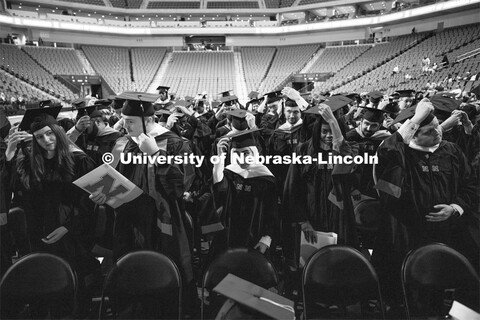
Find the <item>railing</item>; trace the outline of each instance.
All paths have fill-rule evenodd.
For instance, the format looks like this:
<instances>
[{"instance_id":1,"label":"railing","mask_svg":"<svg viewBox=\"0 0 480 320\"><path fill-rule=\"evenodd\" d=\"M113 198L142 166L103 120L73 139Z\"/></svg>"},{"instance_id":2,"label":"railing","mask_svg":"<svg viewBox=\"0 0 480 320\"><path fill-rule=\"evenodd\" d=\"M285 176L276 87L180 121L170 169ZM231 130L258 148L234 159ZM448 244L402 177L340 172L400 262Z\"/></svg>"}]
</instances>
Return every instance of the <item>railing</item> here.
<instances>
[{"instance_id":1,"label":"railing","mask_svg":"<svg viewBox=\"0 0 480 320\"><path fill-rule=\"evenodd\" d=\"M478 48L463 54L456 57L455 62L460 62L464 60L468 59L477 55L480 54L480 48Z\"/></svg>"}]
</instances>

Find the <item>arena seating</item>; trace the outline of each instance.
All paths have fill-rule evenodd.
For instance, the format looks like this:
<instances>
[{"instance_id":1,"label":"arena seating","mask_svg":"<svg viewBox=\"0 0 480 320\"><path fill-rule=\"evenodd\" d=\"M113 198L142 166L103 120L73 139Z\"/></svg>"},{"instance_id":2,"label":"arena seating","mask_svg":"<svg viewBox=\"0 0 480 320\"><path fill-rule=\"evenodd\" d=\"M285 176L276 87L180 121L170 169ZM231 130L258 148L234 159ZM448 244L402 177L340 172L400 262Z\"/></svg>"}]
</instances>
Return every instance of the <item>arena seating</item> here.
<instances>
[{"instance_id":1,"label":"arena seating","mask_svg":"<svg viewBox=\"0 0 480 320\"><path fill-rule=\"evenodd\" d=\"M91 5L104 6L105 6L105 4L103 0L62 0L60 1L71 2L85 4Z\"/></svg>"},{"instance_id":2,"label":"arena seating","mask_svg":"<svg viewBox=\"0 0 480 320\"><path fill-rule=\"evenodd\" d=\"M320 47L318 44L312 44L308 45L303 45L279 47L273 61L270 69L264 83L258 90L263 93L272 91L284 81L290 75L299 71L315 53Z\"/></svg>"},{"instance_id":3,"label":"arena seating","mask_svg":"<svg viewBox=\"0 0 480 320\"><path fill-rule=\"evenodd\" d=\"M267 8L279 8L280 4L280 0L265 0L265 4Z\"/></svg>"},{"instance_id":4,"label":"arena seating","mask_svg":"<svg viewBox=\"0 0 480 320\"><path fill-rule=\"evenodd\" d=\"M316 73L314 72L322 73L333 72L337 72L372 47L369 45L361 45L359 46L330 47L327 47L315 63L311 67L307 72Z\"/></svg>"},{"instance_id":5,"label":"arena seating","mask_svg":"<svg viewBox=\"0 0 480 320\"><path fill-rule=\"evenodd\" d=\"M200 7L200 2L196 1L150 1L148 4L147 8L150 9L199 9Z\"/></svg>"},{"instance_id":6,"label":"arena seating","mask_svg":"<svg viewBox=\"0 0 480 320\"><path fill-rule=\"evenodd\" d=\"M18 99L21 95L27 104L28 103L34 101L38 101L50 99L50 97L39 90L35 90L30 86L24 82L20 80L14 76L0 69L0 92L3 92L9 102L12 96Z\"/></svg>"},{"instance_id":7,"label":"arena seating","mask_svg":"<svg viewBox=\"0 0 480 320\"><path fill-rule=\"evenodd\" d=\"M246 84L248 90L254 90L258 89L261 81L265 76L269 65L271 62L274 55L276 49L273 47L244 47L241 51Z\"/></svg>"},{"instance_id":8,"label":"arena seating","mask_svg":"<svg viewBox=\"0 0 480 320\"><path fill-rule=\"evenodd\" d=\"M279 4L280 6L280 8L290 7L294 4L295 0L281 0Z\"/></svg>"},{"instance_id":9,"label":"arena seating","mask_svg":"<svg viewBox=\"0 0 480 320\"><path fill-rule=\"evenodd\" d=\"M208 9L237 9L250 8L254 9L259 8L259 6L258 1L208 1L207 6Z\"/></svg>"},{"instance_id":10,"label":"arena seating","mask_svg":"<svg viewBox=\"0 0 480 320\"><path fill-rule=\"evenodd\" d=\"M53 75L44 70L41 66L15 45L10 45L0 44L0 55L2 58L0 67L8 72L25 81L41 89L60 98L64 98L71 101L74 97L73 93L61 83L54 78Z\"/></svg>"},{"instance_id":11,"label":"arena seating","mask_svg":"<svg viewBox=\"0 0 480 320\"><path fill-rule=\"evenodd\" d=\"M421 60L425 56L432 58L444 51L445 39L452 37L452 46L457 46L462 43L467 43L471 41L473 37L478 37L476 30L480 27L477 25L469 27L468 33L465 27L445 30L427 39L390 61L381 65L377 68L357 79L337 89L336 92L342 92L355 90L366 91L377 89L382 89L387 93L391 93L398 89L423 88L427 83L443 81L450 74L460 74L461 77L465 71L474 71L479 70L479 65L478 60L474 58L470 61L447 68L434 73L428 72L423 76ZM401 73L395 75L392 74L392 70L398 64ZM405 74L409 73L413 78L407 82L405 79ZM457 29L462 30L462 35L459 34ZM432 60L430 67L434 64ZM452 54L452 63L454 59ZM459 48L458 52L462 52Z\"/></svg>"},{"instance_id":12,"label":"arena seating","mask_svg":"<svg viewBox=\"0 0 480 320\"><path fill-rule=\"evenodd\" d=\"M131 91L136 90L132 85L130 69L129 56L128 48L91 46L83 46L82 48L91 64L99 75L103 76L114 92L119 93L130 90Z\"/></svg>"},{"instance_id":13,"label":"arena seating","mask_svg":"<svg viewBox=\"0 0 480 320\"><path fill-rule=\"evenodd\" d=\"M319 3L324 2L326 2L326 0L301 0L299 3L299 5L306 5Z\"/></svg>"},{"instance_id":14,"label":"arena seating","mask_svg":"<svg viewBox=\"0 0 480 320\"><path fill-rule=\"evenodd\" d=\"M206 91L213 97L220 92L230 90L235 90L235 73L233 52L199 52L174 52L170 63L163 79L163 83L167 84L171 87L170 92L176 93L177 97L182 97Z\"/></svg>"},{"instance_id":15,"label":"arena seating","mask_svg":"<svg viewBox=\"0 0 480 320\"><path fill-rule=\"evenodd\" d=\"M81 75L85 73L81 64L73 48L61 48L41 47L25 46L21 48L37 62L54 75Z\"/></svg>"},{"instance_id":16,"label":"arena seating","mask_svg":"<svg viewBox=\"0 0 480 320\"><path fill-rule=\"evenodd\" d=\"M133 71L133 76L138 91L146 91L153 78L162 62L166 52L166 48L131 48L132 59Z\"/></svg>"},{"instance_id":17,"label":"arena seating","mask_svg":"<svg viewBox=\"0 0 480 320\"><path fill-rule=\"evenodd\" d=\"M109 0L114 7L125 8L135 9L139 9L143 2L143 0Z\"/></svg>"},{"instance_id":18,"label":"arena seating","mask_svg":"<svg viewBox=\"0 0 480 320\"><path fill-rule=\"evenodd\" d=\"M385 61L399 54L402 50L406 50L407 46L412 43L418 38L422 37L422 35L410 35L397 38L388 43L381 43L377 44L356 59L355 62L348 65L343 69L338 72L326 82L317 84L321 91L328 91L343 84L356 77L360 76L364 73Z\"/></svg>"}]
</instances>

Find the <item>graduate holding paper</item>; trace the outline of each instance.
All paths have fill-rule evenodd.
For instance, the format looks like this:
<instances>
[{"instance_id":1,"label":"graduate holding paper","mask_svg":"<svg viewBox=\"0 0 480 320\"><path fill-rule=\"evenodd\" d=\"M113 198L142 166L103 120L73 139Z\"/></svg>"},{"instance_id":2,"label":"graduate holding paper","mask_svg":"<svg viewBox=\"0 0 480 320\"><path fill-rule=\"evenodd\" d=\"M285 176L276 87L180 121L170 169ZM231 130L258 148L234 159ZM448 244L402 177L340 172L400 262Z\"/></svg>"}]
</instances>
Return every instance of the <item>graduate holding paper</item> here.
<instances>
[{"instance_id":1,"label":"graduate holding paper","mask_svg":"<svg viewBox=\"0 0 480 320\"><path fill-rule=\"evenodd\" d=\"M218 206L223 208L222 215L222 221L225 226L225 230L217 234L213 244L216 255L225 249L239 247L254 248L265 254L271 246L277 220L277 198L275 190L275 178L269 170L264 165L253 162L248 163L240 158L250 156L255 157L259 155L253 133L256 129L242 131L220 140L217 145L217 153L221 159L220 163L214 165L213 172L214 191ZM232 163L225 167L225 158L231 137L231 144L230 155ZM234 156L239 156L239 161L234 162Z\"/></svg>"}]
</instances>

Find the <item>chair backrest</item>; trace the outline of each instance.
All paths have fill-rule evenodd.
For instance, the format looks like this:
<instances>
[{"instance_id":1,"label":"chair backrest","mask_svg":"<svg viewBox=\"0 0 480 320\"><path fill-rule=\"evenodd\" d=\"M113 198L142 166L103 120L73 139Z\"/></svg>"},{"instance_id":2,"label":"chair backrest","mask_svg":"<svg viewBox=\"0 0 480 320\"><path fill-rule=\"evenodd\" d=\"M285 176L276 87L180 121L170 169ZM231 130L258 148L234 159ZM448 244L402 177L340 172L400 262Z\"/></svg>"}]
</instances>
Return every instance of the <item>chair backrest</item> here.
<instances>
[{"instance_id":1,"label":"chair backrest","mask_svg":"<svg viewBox=\"0 0 480 320\"><path fill-rule=\"evenodd\" d=\"M100 309L100 316L102 316L102 309L105 296L108 296L111 302L113 303L112 308L117 310L124 307L130 302L147 301L154 303L160 304L160 301L148 300L148 297L155 299L163 295L178 303L178 317L180 317L181 311L181 295L182 281L178 266L168 257L158 252L146 251L138 251L129 253L120 258L105 280L102 298L102 306ZM171 295L178 293L177 299Z\"/></svg>"},{"instance_id":2,"label":"chair backrest","mask_svg":"<svg viewBox=\"0 0 480 320\"><path fill-rule=\"evenodd\" d=\"M33 253L23 257L8 269L0 283L0 297L4 307L7 303L14 302L28 304L41 300L45 302L54 302L59 299L64 302L67 300L71 302L71 308L73 312L75 292L76 294L76 277L74 272L68 263L63 259L57 256L46 253Z\"/></svg>"},{"instance_id":3,"label":"chair backrest","mask_svg":"<svg viewBox=\"0 0 480 320\"><path fill-rule=\"evenodd\" d=\"M479 287L480 280L475 270L465 256L445 244L437 243L432 243L413 250L408 253L403 262L402 269L402 283L406 288L421 287L435 289L442 289L469 288L474 289Z\"/></svg>"},{"instance_id":4,"label":"chair backrest","mask_svg":"<svg viewBox=\"0 0 480 320\"><path fill-rule=\"evenodd\" d=\"M314 302L319 302L329 304L337 304L348 305L357 302L373 298L382 301L378 279L376 272L371 264L360 252L353 248L340 245L331 245L317 250L308 260L304 268L302 278L302 285L305 314L307 310L307 306Z\"/></svg>"},{"instance_id":5,"label":"chair backrest","mask_svg":"<svg viewBox=\"0 0 480 320\"><path fill-rule=\"evenodd\" d=\"M276 286L279 281L277 272L272 263L259 252L255 250L249 250L245 248L238 248L236 249L229 249L214 260L209 266L205 272L203 278L202 289L211 290L230 273L250 282L267 289Z\"/></svg>"}]
</instances>

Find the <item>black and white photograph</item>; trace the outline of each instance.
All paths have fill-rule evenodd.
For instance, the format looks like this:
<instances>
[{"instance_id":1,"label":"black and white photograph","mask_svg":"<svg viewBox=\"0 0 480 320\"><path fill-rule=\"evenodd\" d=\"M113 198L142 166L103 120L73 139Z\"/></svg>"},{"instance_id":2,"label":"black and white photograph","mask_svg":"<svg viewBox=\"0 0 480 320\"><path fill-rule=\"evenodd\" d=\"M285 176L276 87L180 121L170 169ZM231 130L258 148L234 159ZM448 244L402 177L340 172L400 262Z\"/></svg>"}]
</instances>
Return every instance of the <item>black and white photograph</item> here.
<instances>
[{"instance_id":1,"label":"black and white photograph","mask_svg":"<svg viewBox=\"0 0 480 320\"><path fill-rule=\"evenodd\" d=\"M57 319L80 320L137 319L219 320L250 319L304 320L323 319L425 319L480 320L480 0L0 0L0 319Z\"/></svg>"}]
</instances>

